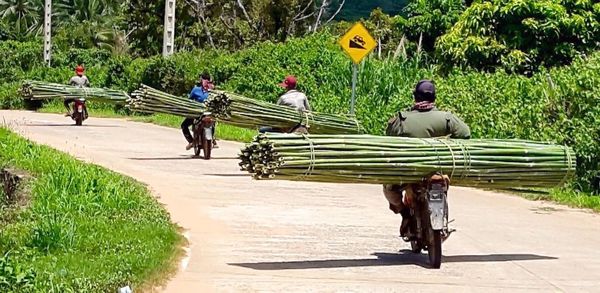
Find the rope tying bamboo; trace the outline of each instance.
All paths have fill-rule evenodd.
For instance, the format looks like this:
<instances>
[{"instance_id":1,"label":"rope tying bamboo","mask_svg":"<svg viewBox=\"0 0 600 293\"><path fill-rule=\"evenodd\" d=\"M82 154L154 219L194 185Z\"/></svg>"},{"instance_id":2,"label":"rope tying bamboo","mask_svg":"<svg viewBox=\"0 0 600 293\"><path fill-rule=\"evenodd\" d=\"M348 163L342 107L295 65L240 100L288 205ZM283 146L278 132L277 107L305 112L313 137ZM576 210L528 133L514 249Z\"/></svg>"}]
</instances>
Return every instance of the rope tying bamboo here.
<instances>
[{"instance_id":1,"label":"rope tying bamboo","mask_svg":"<svg viewBox=\"0 0 600 293\"><path fill-rule=\"evenodd\" d=\"M310 150L310 163L306 172L304 175L305 176L310 176L314 170L316 157L315 155L315 151L313 142L307 135L303 134L302 133L302 137L309 142Z\"/></svg>"},{"instance_id":2,"label":"rope tying bamboo","mask_svg":"<svg viewBox=\"0 0 600 293\"><path fill-rule=\"evenodd\" d=\"M563 146L566 157L567 163L568 168L566 173L564 177L561 181L557 186L562 186L567 181L570 176L572 176L572 169L573 171L572 164L573 163L572 160L571 154L568 150L568 148L565 144L565 146Z\"/></svg>"},{"instance_id":3,"label":"rope tying bamboo","mask_svg":"<svg viewBox=\"0 0 600 293\"><path fill-rule=\"evenodd\" d=\"M568 147L530 141L514 140L485 140L423 139L361 135L297 135L268 133L257 137L254 141L241 151L240 166L258 179L277 179L340 183L395 184L414 183L435 172L448 174L456 186L486 186L497 189L522 187L531 188L545 188L563 184L572 177L575 166L574 152Z\"/></svg>"}]
</instances>

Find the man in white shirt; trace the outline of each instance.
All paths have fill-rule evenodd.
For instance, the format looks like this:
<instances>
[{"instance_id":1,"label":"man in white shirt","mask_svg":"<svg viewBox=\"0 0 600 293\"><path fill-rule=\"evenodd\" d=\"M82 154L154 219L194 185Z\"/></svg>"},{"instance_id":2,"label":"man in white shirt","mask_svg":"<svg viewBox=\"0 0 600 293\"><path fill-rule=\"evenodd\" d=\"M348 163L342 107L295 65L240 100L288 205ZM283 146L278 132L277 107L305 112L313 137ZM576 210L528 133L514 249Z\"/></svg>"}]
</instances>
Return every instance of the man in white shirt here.
<instances>
[{"instance_id":1,"label":"man in white shirt","mask_svg":"<svg viewBox=\"0 0 600 293\"><path fill-rule=\"evenodd\" d=\"M306 111L311 111L310 106L306 95L296 89L297 83L297 79L293 76L287 76L283 82L279 85L286 89L286 93L282 95L279 99L277 103L279 105L283 105L295 108L299 111L303 112Z\"/></svg>"},{"instance_id":2,"label":"man in white shirt","mask_svg":"<svg viewBox=\"0 0 600 293\"><path fill-rule=\"evenodd\" d=\"M89 79L87 77L84 73L85 69L82 65L78 65L75 69L75 76L72 77L69 81L69 85L77 87L89 87L90 85ZM76 100L72 98L68 99L64 99L64 105L68 112L64 115L66 116L71 116L72 112L70 105L72 103Z\"/></svg>"},{"instance_id":3,"label":"man in white shirt","mask_svg":"<svg viewBox=\"0 0 600 293\"><path fill-rule=\"evenodd\" d=\"M285 78L283 82L278 85L286 89L286 93L281 96L276 104L290 107L295 109L300 112L304 112L311 111L307 96L301 92L296 89L297 85L297 81L296 77L290 75ZM271 127L261 127L259 131L262 133L268 132L289 132L284 130L280 129L276 129ZM288 131L292 132L303 125L299 125Z\"/></svg>"}]
</instances>

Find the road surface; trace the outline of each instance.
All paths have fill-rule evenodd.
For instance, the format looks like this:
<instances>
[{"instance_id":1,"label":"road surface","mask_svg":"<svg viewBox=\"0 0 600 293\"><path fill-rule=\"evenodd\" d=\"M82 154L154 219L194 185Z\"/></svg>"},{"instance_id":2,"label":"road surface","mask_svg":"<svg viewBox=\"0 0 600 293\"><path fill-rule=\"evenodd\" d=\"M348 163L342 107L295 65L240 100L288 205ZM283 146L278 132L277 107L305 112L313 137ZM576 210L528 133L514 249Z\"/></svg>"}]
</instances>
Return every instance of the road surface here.
<instances>
[{"instance_id":1,"label":"road surface","mask_svg":"<svg viewBox=\"0 0 600 293\"><path fill-rule=\"evenodd\" d=\"M440 270L427 269L427 256L407 253L408 246L397 237L400 218L389 211L380 186L364 185L323 184L277 181L253 181L239 170L235 157L242 144L222 142L210 161L191 159L191 153L184 150L185 143L179 130L116 119L89 118L82 127L71 126L72 120L61 116L20 111L0 111L2 120L24 136L89 161L133 177L148 185L171 214L173 220L184 228L190 241L188 256L182 261L181 270L163 289L167 292L296 292L300 291L323 292L441 292L505 292L533 291L546 292L600 292L600 216L591 213L543 202L533 202L514 196L466 188L453 187L450 191L450 210L456 232L444 243L444 259Z\"/></svg>"}]
</instances>

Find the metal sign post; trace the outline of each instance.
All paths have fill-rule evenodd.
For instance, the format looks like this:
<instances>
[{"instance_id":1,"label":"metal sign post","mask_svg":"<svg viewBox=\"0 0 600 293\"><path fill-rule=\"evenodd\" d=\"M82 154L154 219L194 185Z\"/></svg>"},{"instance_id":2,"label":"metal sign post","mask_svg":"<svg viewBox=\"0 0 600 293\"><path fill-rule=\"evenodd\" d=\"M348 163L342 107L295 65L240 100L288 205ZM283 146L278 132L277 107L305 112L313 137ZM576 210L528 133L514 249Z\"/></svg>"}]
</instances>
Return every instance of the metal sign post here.
<instances>
[{"instance_id":1,"label":"metal sign post","mask_svg":"<svg viewBox=\"0 0 600 293\"><path fill-rule=\"evenodd\" d=\"M51 6L52 0L45 0L44 11L44 51L43 53L44 61L49 67L51 64Z\"/></svg>"},{"instance_id":2,"label":"metal sign post","mask_svg":"<svg viewBox=\"0 0 600 293\"><path fill-rule=\"evenodd\" d=\"M354 25L340 40L339 43L344 51L349 55L353 62L352 92L350 111L350 114L354 114L355 110L356 89L358 76L358 65L377 45L377 41L371 36L366 28L359 22Z\"/></svg>"},{"instance_id":3,"label":"metal sign post","mask_svg":"<svg viewBox=\"0 0 600 293\"><path fill-rule=\"evenodd\" d=\"M350 114L354 115L355 111L356 88L357 84L358 72L358 66L355 62L353 65L352 90L351 105L350 111Z\"/></svg>"},{"instance_id":4,"label":"metal sign post","mask_svg":"<svg viewBox=\"0 0 600 293\"><path fill-rule=\"evenodd\" d=\"M165 14L164 21L163 44L163 55L164 57L172 55L174 52L175 27L175 19L176 5L175 0L165 0Z\"/></svg>"}]
</instances>

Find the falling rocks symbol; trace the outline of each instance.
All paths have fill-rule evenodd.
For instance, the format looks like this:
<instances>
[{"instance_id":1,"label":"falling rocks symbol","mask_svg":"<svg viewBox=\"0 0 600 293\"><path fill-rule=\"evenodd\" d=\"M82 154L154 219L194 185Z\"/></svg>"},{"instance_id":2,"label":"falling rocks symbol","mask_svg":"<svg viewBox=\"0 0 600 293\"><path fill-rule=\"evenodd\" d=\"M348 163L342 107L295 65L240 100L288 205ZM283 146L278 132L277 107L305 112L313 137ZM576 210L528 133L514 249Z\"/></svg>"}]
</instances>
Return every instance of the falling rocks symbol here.
<instances>
[{"instance_id":1,"label":"falling rocks symbol","mask_svg":"<svg viewBox=\"0 0 600 293\"><path fill-rule=\"evenodd\" d=\"M366 50L365 46L364 48L365 42L361 36L357 35L349 41L349 46L350 48Z\"/></svg>"}]
</instances>

